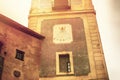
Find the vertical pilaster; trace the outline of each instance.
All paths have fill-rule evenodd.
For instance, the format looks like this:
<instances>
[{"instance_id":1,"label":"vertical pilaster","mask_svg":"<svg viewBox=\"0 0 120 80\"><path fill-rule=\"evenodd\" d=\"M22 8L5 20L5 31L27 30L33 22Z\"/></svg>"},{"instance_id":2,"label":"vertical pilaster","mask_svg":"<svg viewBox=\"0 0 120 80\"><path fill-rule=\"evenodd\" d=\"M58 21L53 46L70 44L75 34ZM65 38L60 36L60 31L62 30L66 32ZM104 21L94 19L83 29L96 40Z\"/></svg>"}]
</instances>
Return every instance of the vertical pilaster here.
<instances>
[{"instance_id":1,"label":"vertical pilaster","mask_svg":"<svg viewBox=\"0 0 120 80\"><path fill-rule=\"evenodd\" d=\"M89 14L86 16L88 17L88 21L90 34L92 47L94 60L95 61L95 65L97 78L98 79L108 80L108 78L107 71L105 66L106 66L104 58L104 56L101 43L99 33L98 27L96 23L96 20L95 15Z\"/></svg>"}]
</instances>

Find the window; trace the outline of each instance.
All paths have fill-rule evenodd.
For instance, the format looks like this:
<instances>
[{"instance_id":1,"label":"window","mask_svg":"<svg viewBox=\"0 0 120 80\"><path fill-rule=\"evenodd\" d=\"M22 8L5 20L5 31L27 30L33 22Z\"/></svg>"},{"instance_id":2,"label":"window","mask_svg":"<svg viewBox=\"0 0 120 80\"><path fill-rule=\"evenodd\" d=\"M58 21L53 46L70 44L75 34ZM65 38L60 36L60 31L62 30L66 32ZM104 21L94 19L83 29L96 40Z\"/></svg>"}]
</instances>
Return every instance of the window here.
<instances>
[{"instance_id":1,"label":"window","mask_svg":"<svg viewBox=\"0 0 120 80\"><path fill-rule=\"evenodd\" d=\"M73 59L72 52L56 52L56 75L63 75L74 74L73 63Z\"/></svg>"},{"instance_id":2,"label":"window","mask_svg":"<svg viewBox=\"0 0 120 80\"><path fill-rule=\"evenodd\" d=\"M70 0L52 0L53 2L53 10L65 10L70 9Z\"/></svg>"},{"instance_id":3,"label":"window","mask_svg":"<svg viewBox=\"0 0 120 80\"><path fill-rule=\"evenodd\" d=\"M23 51L16 49L16 57L14 58L24 61L24 55L25 53Z\"/></svg>"},{"instance_id":4,"label":"window","mask_svg":"<svg viewBox=\"0 0 120 80\"><path fill-rule=\"evenodd\" d=\"M62 54L64 55L59 55L59 62L60 72L71 72L70 63L69 65L70 61L69 58L69 54Z\"/></svg>"}]
</instances>

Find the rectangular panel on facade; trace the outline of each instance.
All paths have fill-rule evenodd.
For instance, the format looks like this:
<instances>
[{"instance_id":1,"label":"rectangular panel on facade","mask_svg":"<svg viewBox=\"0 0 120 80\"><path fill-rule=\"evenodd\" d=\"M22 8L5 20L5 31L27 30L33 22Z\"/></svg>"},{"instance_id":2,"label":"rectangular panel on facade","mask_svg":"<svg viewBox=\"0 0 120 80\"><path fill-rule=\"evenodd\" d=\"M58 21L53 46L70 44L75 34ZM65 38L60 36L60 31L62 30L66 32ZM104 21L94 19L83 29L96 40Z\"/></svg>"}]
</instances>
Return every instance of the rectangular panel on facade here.
<instances>
[{"instance_id":1,"label":"rectangular panel on facade","mask_svg":"<svg viewBox=\"0 0 120 80\"><path fill-rule=\"evenodd\" d=\"M44 44L42 44L41 54L40 59L41 63L40 64L40 76L43 77L48 76L46 77L52 76L69 75L80 76L84 75L88 75L88 74L90 71L89 61L87 49L86 40L85 34L83 21L82 18L78 17L76 18L72 18L56 19L52 19L44 20L42 21L41 30L41 34L44 34L46 36L46 40L44 40ZM73 65L71 62L71 72L67 73L65 73L65 72L67 68L62 69L66 66L67 67L67 64L62 62L65 62L63 58L64 56L60 56L60 57L57 55L62 55L62 53L64 54L68 54L69 50L70 51L72 55L70 59L73 59L69 62L73 61ZM60 58L60 63L61 67L59 67L59 59L57 58ZM72 66L74 66L73 69L75 70L72 70ZM47 29L47 33L46 31ZM48 47L49 45L49 49ZM63 63L63 67L62 65ZM59 70L60 69L62 70Z\"/></svg>"}]
</instances>

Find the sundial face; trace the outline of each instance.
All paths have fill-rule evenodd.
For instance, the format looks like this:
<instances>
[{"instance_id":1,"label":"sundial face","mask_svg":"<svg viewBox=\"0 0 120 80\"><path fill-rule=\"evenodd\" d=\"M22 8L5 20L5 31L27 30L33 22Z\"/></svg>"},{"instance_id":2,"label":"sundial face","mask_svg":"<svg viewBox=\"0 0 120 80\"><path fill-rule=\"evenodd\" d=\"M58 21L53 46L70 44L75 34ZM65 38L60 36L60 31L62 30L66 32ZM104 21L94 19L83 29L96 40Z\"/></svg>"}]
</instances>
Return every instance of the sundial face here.
<instances>
[{"instance_id":1,"label":"sundial face","mask_svg":"<svg viewBox=\"0 0 120 80\"><path fill-rule=\"evenodd\" d=\"M72 32L72 28L70 24L56 24L58 25L54 25L53 28L53 42L57 44L66 43L71 43L73 40Z\"/></svg>"}]
</instances>

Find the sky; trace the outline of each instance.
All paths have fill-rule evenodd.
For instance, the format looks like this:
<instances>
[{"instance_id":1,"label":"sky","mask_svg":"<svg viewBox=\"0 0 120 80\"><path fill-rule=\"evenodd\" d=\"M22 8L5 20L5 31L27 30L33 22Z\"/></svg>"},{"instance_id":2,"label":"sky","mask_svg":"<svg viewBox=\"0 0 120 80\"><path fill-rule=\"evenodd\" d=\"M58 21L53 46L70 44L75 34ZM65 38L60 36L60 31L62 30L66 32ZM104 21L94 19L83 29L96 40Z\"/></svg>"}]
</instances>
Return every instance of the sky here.
<instances>
[{"instance_id":1,"label":"sky","mask_svg":"<svg viewBox=\"0 0 120 80\"><path fill-rule=\"evenodd\" d=\"M120 80L120 62L119 64L120 58L120 0L92 0L94 5L94 7L96 11L97 21L100 33L101 39L102 44L105 57L105 59L107 67L110 80ZM28 16L30 8L31 2L31 0L0 0L0 13L10 18L27 27L28 25Z\"/></svg>"}]
</instances>

